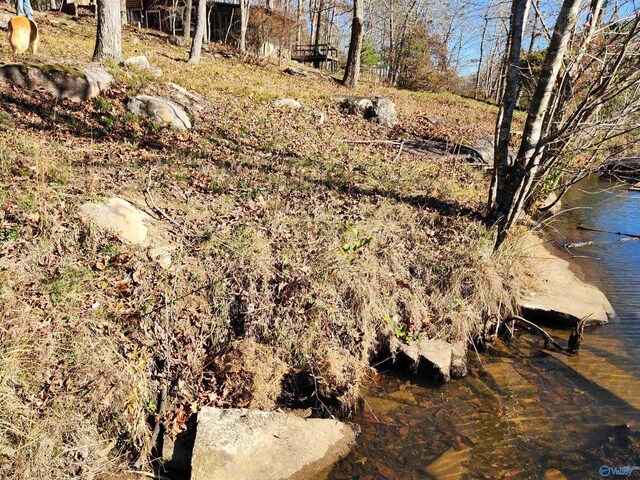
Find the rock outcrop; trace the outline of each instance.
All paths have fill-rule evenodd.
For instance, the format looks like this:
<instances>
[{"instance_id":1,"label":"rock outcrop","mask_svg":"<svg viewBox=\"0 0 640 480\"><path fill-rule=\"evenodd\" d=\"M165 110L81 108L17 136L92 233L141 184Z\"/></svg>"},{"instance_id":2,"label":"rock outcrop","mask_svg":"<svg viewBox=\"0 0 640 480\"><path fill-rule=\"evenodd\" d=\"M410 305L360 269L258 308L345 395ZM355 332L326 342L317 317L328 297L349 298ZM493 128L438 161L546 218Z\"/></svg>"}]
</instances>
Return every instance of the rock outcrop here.
<instances>
[{"instance_id":1,"label":"rock outcrop","mask_svg":"<svg viewBox=\"0 0 640 480\"><path fill-rule=\"evenodd\" d=\"M449 381L452 378L459 378L465 376L467 372L466 363L466 350L463 342L451 343L442 340L434 339L423 339L407 344L400 344L398 354L405 357L412 363L412 367L421 375L432 376L445 382Z\"/></svg>"},{"instance_id":2,"label":"rock outcrop","mask_svg":"<svg viewBox=\"0 0 640 480\"><path fill-rule=\"evenodd\" d=\"M525 241L524 246L527 250L527 255L536 260L531 266L530 274L533 282L532 288L522 293L520 297L519 304L524 316L533 321L556 324L569 327L584 318L588 318L588 325L606 324L615 314L614 310L606 296L597 288L582 281L571 271L569 262L553 254L545 245L545 241L539 237L531 235Z\"/></svg>"},{"instance_id":3,"label":"rock outcrop","mask_svg":"<svg viewBox=\"0 0 640 480\"><path fill-rule=\"evenodd\" d=\"M398 122L395 104L390 100L386 98L373 96L373 97L352 96L334 95L331 99L340 103L349 113L361 116L368 120L381 125L389 127L395 126Z\"/></svg>"},{"instance_id":4,"label":"rock outcrop","mask_svg":"<svg viewBox=\"0 0 640 480\"><path fill-rule=\"evenodd\" d=\"M96 96L108 88L114 78L104 69L91 67L78 67L53 64L7 64L0 66L0 81L11 84L22 89L48 92L58 97L78 102L87 100Z\"/></svg>"},{"instance_id":5,"label":"rock outcrop","mask_svg":"<svg viewBox=\"0 0 640 480\"><path fill-rule=\"evenodd\" d=\"M189 130L192 126L191 121L189 117L182 107L171 101L157 97L145 95L137 95L129 100L127 107L131 112L141 116L148 116L152 121L161 125L167 125L180 130Z\"/></svg>"},{"instance_id":6,"label":"rock outcrop","mask_svg":"<svg viewBox=\"0 0 640 480\"><path fill-rule=\"evenodd\" d=\"M242 409L222 409L206 407L199 413L195 443L193 448L191 480L297 480L320 477L328 472L334 463L349 453L356 436L353 428L344 423L329 419L307 419L281 412L270 412Z\"/></svg>"}]
</instances>

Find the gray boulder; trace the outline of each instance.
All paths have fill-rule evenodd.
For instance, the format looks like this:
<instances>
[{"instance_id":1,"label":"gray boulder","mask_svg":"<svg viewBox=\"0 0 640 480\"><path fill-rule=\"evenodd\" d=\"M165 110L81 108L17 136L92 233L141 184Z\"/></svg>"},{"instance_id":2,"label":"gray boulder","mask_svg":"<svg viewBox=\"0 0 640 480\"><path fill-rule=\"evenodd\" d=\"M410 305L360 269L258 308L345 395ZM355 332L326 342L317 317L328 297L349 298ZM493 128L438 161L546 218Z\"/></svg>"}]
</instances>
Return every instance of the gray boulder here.
<instances>
[{"instance_id":1,"label":"gray boulder","mask_svg":"<svg viewBox=\"0 0 640 480\"><path fill-rule=\"evenodd\" d=\"M373 103L371 120L376 123L389 127L395 126L398 122L395 105L392 101L386 98L376 97L372 97L372 103Z\"/></svg>"},{"instance_id":2,"label":"gray boulder","mask_svg":"<svg viewBox=\"0 0 640 480\"><path fill-rule=\"evenodd\" d=\"M171 44L175 46L183 46L185 45L185 41L182 37L178 37L174 35L171 35L167 37L167 41Z\"/></svg>"},{"instance_id":3,"label":"gray boulder","mask_svg":"<svg viewBox=\"0 0 640 480\"><path fill-rule=\"evenodd\" d=\"M432 339L422 339L408 344L401 344L399 348L399 354L409 359L412 363L416 371L424 371L446 382L453 378L459 378L465 376L467 372L466 363L466 350L463 342L451 343L442 340Z\"/></svg>"},{"instance_id":4,"label":"gray boulder","mask_svg":"<svg viewBox=\"0 0 640 480\"><path fill-rule=\"evenodd\" d=\"M307 419L281 412L268 412L244 409L223 409L204 407L198 416L198 424L191 465L191 480L273 480L317 478L326 473L334 463L348 454L356 436L354 429L348 425L331 419Z\"/></svg>"},{"instance_id":5,"label":"gray boulder","mask_svg":"<svg viewBox=\"0 0 640 480\"><path fill-rule=\"evenodd\" d=\"M165 99L143 95L138 95L129 100L127 107L131 112L141 116L148 116L152 121L161 125L167 125L182 130L188 130L192 126L189 117L182 107L171 101Z\"/></svg>"},{"instance_id":6,"label":"gray boulder","mask_svg":"<svg viewBox=\"0 0 640 480\"><path fill-rule=\"evenodd\" d=\"M372 96L374 97L351 96L336 95L331 97L331 99L340 103L349 113L361 116L368 120L388 127L392 127L398 123L395 105L391 100L381 97Z\"/></svg>"},{"instance_id":7,"label":"gray boulder","mask_svg":"<svg viewBox=\"0 0 640 480\"><path fill-rule=\"evenodd\" d=\"M150 72L153 76L159 77L163 75L162 69L152 66L146 56L142 55L132 57L131 57L123 61L122 65L129 68L133 67Z\"/></svg>"},{"instance_id":8,"label":"gray boulder","mask_svg":"<svg viewBox=\"0 0 640 480\"><path fill-rule=\"evenodd\" d=\"M87 100L96 96L108 88L114 78L103 69L90 67L85 68L51 64L8 64L0 66L0 81L10 84L23 89L48 92L58 97L78 102Z\"/></svg>"},{"instance_id":9,"label":"gray boulder","mask_svg":"<svg viewBox=\"0 0 640 480\"><path fill-rule=\"evenodd\" d=\"M172 88L171 98L184 107L192 111L200 111L204 110L206 102L203 98L189 91L183 87L174 83L167 84Z\"/></svg>"}]
</instances>

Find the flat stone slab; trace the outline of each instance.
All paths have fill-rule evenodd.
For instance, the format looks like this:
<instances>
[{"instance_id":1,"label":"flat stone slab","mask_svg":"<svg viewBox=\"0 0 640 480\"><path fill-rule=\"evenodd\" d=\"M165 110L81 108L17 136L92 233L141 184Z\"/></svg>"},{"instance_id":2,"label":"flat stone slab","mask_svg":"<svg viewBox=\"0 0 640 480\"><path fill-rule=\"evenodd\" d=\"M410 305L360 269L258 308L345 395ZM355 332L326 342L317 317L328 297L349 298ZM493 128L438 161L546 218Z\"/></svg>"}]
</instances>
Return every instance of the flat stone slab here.
<instances>
[{"instance_id":1,"label":"flat stone slab","mask_svg":"<svg viewBox=\"0 0 640 480\"><path fill-rule=\"evenodd\" d=\"M100 68L86 67L76 67L54 64L6 64L0 66L0 81L28 90L42 91L53 94L57 97L79 102L95 97L108 88L114 78L105 70Z\"/></svg>"},{"instance_id":2,"label":"flat stone slab","mask_svg":"<svg viewBox=\"0 0 640 480\"><path fill-rule=\"evenodd\" d=\"M614 309L604 293L594 286L586 283L579 279L570 268L569 262L557 256L546 246L544 240L536 236L531 236L525 240L526 255L532 257L531 274L535 283L532 289L521 294L519 303L524 315L534 321L544 321L557 323L567 326L571 326L584 318L588 318L588 325L607 324L615 315Z\"/></svg>"},{"instance_id":3,"label":"flat stone slab","mask_svg":"<svg viewBox=\"0 0 640 480\"><path fill-rule=\"evenodd\" d=\"M317 478L328 472L335 462L348 454L356 436L353 428L344 423L328 419L307 419L281 412L267 412L244 409L223 409L204 407L198 416L198 424L191 465L191 480L299 480Z\"/></svg>"},{"instance_id":4,"label":"flat stone slab","mask_svg":"<svg viewBox=\"0 0 640 480\"><path fill-rule=\"evenodd\" d=\"M80 214L84 220L95 224L99 227L111 231L123 241L134 244L143 244L147 241L148 231L147 222L153 220L148 214L138 209L125 200L115 197L108 199L107 203L95 203L87 202L80 207Z\"/></svg>"},{"instance_id":5,"label":"flat stone slab","mask_svg":"<svg viewBox=\"0 0 640 480\"><path fill-rule=\"evenodd\" d=\"M181 106L167 99L145 95L138 95L131 98L126 107L132 112L138 115L150 117L152 121L162 125L167 125L180 130L189 130L192 126L190 118Z\"/></svg>"},{"instance_id":6,"label":"flat stone slab","mask_svg":"<svg viewBox=\"0 0 640 480\"><path fill-rule=\"evenodd\" d=\"M446 382L453 378L459 378L466 375L466 351L465 346L462 342L450 343L446 341L437 339L422 339L417 341L400 345L399 351L412 361L416 370L422 369L420 364L426 362L430 365L421 365L428 371L433 371L436 377Z\"/></svg>"}]
</instances>

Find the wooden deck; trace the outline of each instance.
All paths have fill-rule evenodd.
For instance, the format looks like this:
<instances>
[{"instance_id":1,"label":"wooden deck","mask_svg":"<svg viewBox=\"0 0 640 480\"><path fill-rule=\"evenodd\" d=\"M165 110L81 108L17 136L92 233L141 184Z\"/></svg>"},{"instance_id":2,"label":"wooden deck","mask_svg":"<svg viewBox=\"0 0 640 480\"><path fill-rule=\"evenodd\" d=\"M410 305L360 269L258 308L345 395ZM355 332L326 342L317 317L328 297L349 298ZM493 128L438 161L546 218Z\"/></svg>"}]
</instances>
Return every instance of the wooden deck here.
<instances>
[{"instance_id":1,"label":"wooden deck","mask_svg":"<svg viewBox=\"0 0 640 480\"><path fill-rule=\"evenodd\" d=\"M292 55L293 60L303 63L309 63L313 64L315 68L322 68L334 73L338 70L338 51L336 47L328 44L320 44L318 45L296 45L293 50Z\"/></svg>"}]
</instances>

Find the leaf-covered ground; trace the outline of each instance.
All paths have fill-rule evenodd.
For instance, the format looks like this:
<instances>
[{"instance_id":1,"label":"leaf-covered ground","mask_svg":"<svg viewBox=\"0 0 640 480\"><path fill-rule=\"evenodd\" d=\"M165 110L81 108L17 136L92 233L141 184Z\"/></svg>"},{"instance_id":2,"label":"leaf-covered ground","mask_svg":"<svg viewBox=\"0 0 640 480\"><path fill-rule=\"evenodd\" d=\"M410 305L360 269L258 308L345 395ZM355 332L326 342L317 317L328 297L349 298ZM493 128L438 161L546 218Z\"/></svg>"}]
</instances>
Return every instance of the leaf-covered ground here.
<instances>
[{"instance_id":1,"label":"leaf-covered ground","mask_svg":"<svg viewBox=\"0 0 640 480\"><path fill-rule=\"evenodd\" d=\"M511 310L517 281L512 274L515 257L491 255L492 235L482 222L488 177L457 158L403 154L396 159L397 145L352 143L361 140L400 139L416 135L468 144L491 133L496 113L491 106L447 94L418 94L364 82L357 93L383 95L395 100L401 122L393 131L344 113L328 97L347 91L329 78L295 78L282 73L283 65L258 65L207 54L198 66L186 65L187 49L171 46L158 33L125 31L125 56L144 54L165 72L162 78L109 65L117 81L108 92L92 101L78 105L0 84L3 111L0 150L0 473L3 478L86 478L135 466L142 469L149 460L159 391L168 390L168 404L160 419L167 432L179 435L202 405L313 408L317 415L348 414L356 403L360 383L372 359L393 344L419 335L464 341L480 331L485 320ZM149 260L146 251L82 223L77 209L85 201L101 201L113 196L124 198L156 218L177 250L168 271ZM126 111L126 102L136 92L171 95L171 81L201 96L193 130L181 133L159 127ZM39 15L43 56L90 60L95 26L91 18ZM277 109L273 100L289 96L303 102L302 110ZM13 60L4 42L0 52L2 61ZM320 126L312 118L318 110L328 119Z\"/></svg>"}]
</instances>

